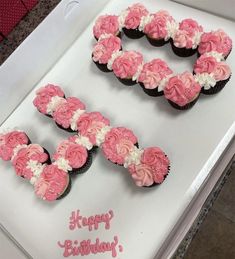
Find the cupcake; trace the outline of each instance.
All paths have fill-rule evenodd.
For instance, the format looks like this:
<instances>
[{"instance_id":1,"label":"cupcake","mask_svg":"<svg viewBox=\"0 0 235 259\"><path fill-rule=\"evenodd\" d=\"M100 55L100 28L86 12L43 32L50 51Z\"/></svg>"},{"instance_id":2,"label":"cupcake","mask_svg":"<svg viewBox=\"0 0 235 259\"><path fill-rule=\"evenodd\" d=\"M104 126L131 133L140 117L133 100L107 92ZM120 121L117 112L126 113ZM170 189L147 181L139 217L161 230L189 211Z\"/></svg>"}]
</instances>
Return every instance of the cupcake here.
<instances>
[{"instance_id":1,"label":"cupcake","mask_svg":"<svg viewBox=\"0 0 235 259\"><path fill-rule=\"evenodd\" d=\"M112 35L120 37L121 35L119 27L120 27L119 25L118 16L114 15L103 15L99 17L98 17L93 28L93 31L94 37L98 40L102 34L112 34Z\"/></svg>"},{"instance_id":2,"label":"cupcake","mask_svg":"<svg viewBox=\"0 0 235 259\"><path fill-rule=\"evenodd\" d=\"M29 144L30 144L30 140L28 136L23 132L18 130L15 130L0 134L0 158L5 161L7 161L11 160L11 159L18 149L19 147L26 146Z\"/></svg>"},{"instance_id":3,"label":"cupcake","mask_svg":"<svg viewBox=\"0 0 235 259\"><path fill-rule=\"evenodd\" d=\"M206 53L200 56L200 57L196 62L194 66L195 79L201 86L202 87L201 92L205 94L214 94L218 92L223 89L223 88L229 80L231 76L231 70L229 66L224 62L220 61L221 57L216 55L212 56L211 55L211 51L210 54Z\"/></svg>"},{"instance_id":4,"label":"cupcake","mask_svg":"<svg viewBox=\"0 0 235 259\"><path fill-rule=\"evenodd\" d=\"M168 174L170 168L170 164L169 160L165 154L160 148L156 147L151 147L145 149L141 152L136 160L128 166L128 170L131 176L135 182L137 186L142 187L151 187L156 185L162 183Z\"/></svg>"},{"instance_id":5,"label":"cupcake","mask_svg":"<svg viewBox=\"0 0 235 259\"><path fill-rule=\"evenodd\" d=\"M35 194L40 198L47 201L52 201L60 199L63 197L70 191L71 183L69 175L66 171L63 170L58 168L58 166L54 164L50 164L50 165L45 166L42 172L37 180L35 181L34 186Z\"/></svg>"},{"instance_id":6,"label":"cupcake","mask_svg":"<svg viewBox=\"0 0 235 259\"><path fill-rule=\"evenodd\" d=\"M196 102L199 96L201 89L200 85L196 82L191 72L185 72L184 73L171 77L167 83L164 89L164 94L169 103L175 108L179 110L183 110L191 108Z\"/></svg>"},{"instance_id":7,"label":"cupcake","mask_svg":"<svg viewBox=\"0 0 235 259\"><path fill-rule=\"evenodd\" d=\"M173 71L167 66L166 62L160 59L153 59L153 60L149 62L144 64L140 74L138 78L138 81L145 93L151 96L160 96L164 94L163 90L164 84L165 79L171 75L172 75Z\"/></svg>"},{"instance_id":8,"label":"cupcake","mask_svg":"<svg viewBox=\"0 0 235 259\"><path fill-rule=\"evenodd\" d=\"M138 146L137 139L133 132L130 130L123 127L116 127L118 128L113 128L108 131L105 136L104 141L101 146L101 148L103 152L105 157L110 161L116 164L120 165L124 165L126 156L128 156L130 152L134 149L135 145Z\"/></svg>"},{"instance_id":9,"label":"cupcake","mask_svg":"<svg viewBox=\"0 0 235 259\"><path fill-rule=\"evenodd\" d=\"M222 30L220 29L216 31L207 32L209 33L204 33L202 34L198 50L199 54L202 55L202 54L210 52L215 51L222 54L222 56L226 59L231 51L232 49L232 42L231 38Z\"/></svg>"},{"instance_id":10,"label":"cupcake","mask_svg":"<svg viewBox=\"0 0 235 259\"><path fill-rule=\"evenodd\" d=\"M77 121L77 128L79 132L83 137L87 137L90 142L92 145L93 146L99 146L100 144L100 138L99 134L103 129L108 127L109 129L110 123L111 122L100 113L98 112L91 112L89 113L85 113L82 115L80 117Z\"/></svg>"},{"instance_id":11,"label":"cupcake","mask_svg":"<svg viewBox=\"0 0 235 259\"><path fill-rule=\"evenodd\" d=\"M50 158L48 152L38 144L28 144L30 145L26 145L18 146L15 151L11 159L11 161L17 175L29 180L30 180L34 177L36 177L40 174L42 169L43 169L43 164L48 163L50 162Z\"/></svg>"},{"instance_id":12,"label":"cupcake","mask_svg":"<svg viewBox=\"0 0 235 259\"><path fill-rule=\"evenodd\" d=\"M132 39L136 39L140 38L145 35L144 34L143 32L139 30L139 28L140 22L142 17L148 15L148 11L147 10L142 4L138 3L137 4L133 4L133 5L129 7L123 12L121 14L119 17L119 24L121 24L122 29L126 36Z\"/></svg>"},{"instance_id":13,"label":"cupcake","mask_svg":"<svg viewBox=\"0 0 235 259\"><path fill-rule=\"evenodd\" d=\"M75 119L85 112L85 106L78 98L72 97L70 97L66 99L58 104L54 110L53 115L52 115L54 120L59 127L69 132L75 131L74 130L72 127L71 129L71 125Z\"/></svg>"},{"instance_id":14,"label":"cupcake","mask_svg":"<svg viewBox=\"0 0 235 259\"><path fill-rule=\"evenodd\" d=\"M178 26L176 22L173 18L167 11L161 10L161 11L151 14L142 17L139 29L144 32L147 38L151 45L156 46L162 46L167 43L168 43L170 38L175 32Z\"/></svg>"},{"instance_id":15,"label":"cupcake","mask_svg":"<svg viewBox=\"0 0 235 259\"><path fill-rule=\"evenodd\" d=\"M55 160L54 164L55 164L61 169L70 173L82 173L86 171L89 167L91 164L91 155L88 151L85 146L82 145L77 143L75 135L67 140L62 141L57 148L56 152L53 156L54 161Z\"/></svg>"},{"instance_id":16,"label":"cupcake","mask_svg":"<svg viewBox=\"0 0 235 259\"><path fill-rule=\"evenodd\" d=\"M49 84L45 86L40 88L36 91L36 96L33 102L34 106L38 109L39 112L50 117L52 116L53 109L59 102L63 101L65 96L64 93L60 87L55 85Z\"/></svg>"},{"instance_id":17,"label":"cupcake","mask_svg":"<svg viewBox=\"0 0 235 259\"><path fill-rule=\"evenodd\" d=\"M142 68L143 62L143 57L141 53L134 51L123 51L115 58L111 66L112 69L115 75L118 79L120 81L124 84L127 85L132 85L136 84L136 79L137 79Z\"/></svg>"},{"instance_id":18,"label":"cupcake","mask_svg":"<svg viewBox=\"0 0 235 259\"><path fill-rule=\"evenodd\" d=\"M198 24L195 20L191 19L185 19L179 24L179 28L173 36L172 39L171 43L173 51L175 54L181 57L187 57L192 55L196 53L200 40L203 30L202 26L198 25Z\"/></svg>"},{"instance_id":19,"label":"cupcake","mask_svg":"<svg viewBox=\"0 0 235 259\"><path fill-rule=\"evenodd\" d=\"M101 71L106 72L110 72L110 71L107 67L108 61L111 57L113 53L121 50L121 39L111 34L103 34L93 48L92 53L92 58L94 62Z\"/></svg>"}]
</instances>

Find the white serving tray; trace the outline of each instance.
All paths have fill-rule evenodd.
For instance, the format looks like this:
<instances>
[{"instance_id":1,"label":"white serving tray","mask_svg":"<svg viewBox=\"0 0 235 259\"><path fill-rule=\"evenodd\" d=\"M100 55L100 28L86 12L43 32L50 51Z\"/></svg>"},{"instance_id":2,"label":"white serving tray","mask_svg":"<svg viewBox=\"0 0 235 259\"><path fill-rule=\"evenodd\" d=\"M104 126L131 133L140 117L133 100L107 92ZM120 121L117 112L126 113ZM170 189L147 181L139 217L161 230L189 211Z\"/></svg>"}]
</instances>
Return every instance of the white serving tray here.
<instances>
[{"instance_id":1,"label":"white serving tray","mask_svg":"<svg viewBox=\"0 0 235 259\"><path fill-rule=\"evenodd\" d=\"M140 147L159 146L168 154L171 161L171 171L164 184L152 189L137 189L125 169L107 162L99 151L89 171L74 180L70 193L63 199L54 203L46 203L36 198L31 185L16 176L9 163L0 162L0 223L10 233L21 248L30 256L37 259L63 258L62 249L58 247L57 242L67 239L83 241L90 238L93 242L97 237L105 241L112 241L116 234L123 248L122 252L118 251L117 258L128 259L133 258L138 259L169 258L174 251L200 209L205 199L231 158L235 150L233 141L235 130L234 117L235 104L233 98L235 93L233 76L222 92L213 96L201 96L197 104L191 110L183 112L174 110L162 97L156 98L149 97L137 86L132 88L124 86L110 73L101 73L91 61L91 49L95 41L92 34L94 20L34 87L34 88L3 124L0 128L18 127L26 131L33 142L42 144L50 153L54 151L59 141L70 135L57 128L51 120L37 112L32 103L37 88L50 82L62 86L67 96L77 96L87 105L87 111L100 111L111 120L112 125L125 126L133 130L138 137ZM189 17L195 18L208 30L222 28L235 40L234 23L230 21L187 7L166 1L155 1L147 0L143 2L149 10L167 9L177 20ZM144 39L133 41L123 37L124 49L135 49L141 51L148 60L154 57L164 58L176 72L182 72L187 69L191 70L195 57L185 59L174 56L169 45L159 48L154 48ZM71 231L68 227L70 213L78 208L83 215L89 216L113 210L114 216L109 230L105 230L102 225L97 231L90 232L85 229ZM123 1L111 0L99 14L111 13L118 14L135 0ZM113 257L108 253L91 255L86 258L108 259ZM227 61L233 71L235 67L235 62L232 51Z\"/></svg>"}]
</instances>

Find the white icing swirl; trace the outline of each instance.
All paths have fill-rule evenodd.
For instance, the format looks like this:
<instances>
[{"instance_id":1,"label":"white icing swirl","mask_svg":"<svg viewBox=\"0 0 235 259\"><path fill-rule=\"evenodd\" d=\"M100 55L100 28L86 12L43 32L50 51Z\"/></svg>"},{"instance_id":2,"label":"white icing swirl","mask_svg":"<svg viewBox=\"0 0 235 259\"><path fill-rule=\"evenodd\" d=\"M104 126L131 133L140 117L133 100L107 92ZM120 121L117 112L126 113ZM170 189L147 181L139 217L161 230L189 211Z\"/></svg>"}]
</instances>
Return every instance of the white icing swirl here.
<instances>
[{"instance_id":1,"label":"white icing swirl","mask_svg":"<svg viewBox=\"0 0 235 259\"><path fill-rule=\"evenodd\" d=\"M153 20L154 16L150 14L149 14L145 16L142 16L141 18L139 28L140 31L144 31L145 26Z\"/></svg>"},{"instance_id":2,"label":"white icing swirl","mask_svg":"<svg viewBox=\"0 0 235 259\"><path fill-rule=\"evenodd\" d=\"M174 76L174 74L172 74L165 76L159 83L159 84L157 88L158 92L159 92L163 91L170 78Z\"/></svg>"},{"instance_id":3,"label":"white icing swirl","mask_svg":"<svg viewBox=\"0 0 235 259\"><path fill-rule=\"evenodd\" d=\"M80 109L76 110L73 114L72 118L70 120L70 125L71 129L75 131L76 129L77 131L77 122L80 116L84 113L85 113L85 110L81 110Z\"/></svg>"},{"instance_id":4,"label":"white icing swirl","mask_svg":"<svg viewBox=\"0 0 235 259\"><path fill-rule=\"evenodd\" d=\"M196 33L195 31L195 34L192 39L193 44L192 45L192 49L196 49L198 46L200 42L201 38L202 32L197 31Z\"/></svg>"},{"instance_id":5,"label":"white icing swirl","mask_svg":"<svg viewBox=\"0 0 235 259\"><path fill-rule=\"evenodd\" d=\"M73 170L71 169L73 168L69 165L69 161L63 157L58 158L54 163L56 165L57 165L58 168L66 172L69 171Z\"/></svg>"},{"instance_id":6,"label":"white icing swirl","mask_svg":"<svg viewBox=\"0 0 235 259\"><path fill-rule=\"evenodd\" d=\"M173 38L175 34L179 28L179 23L178 23L175 21L167 21L166 26L167 31L167 35L164 40L168 40L169 38Z\"/></svg>"},{"instance_id":7,"label":"white icing swirl","mask_svg":"<svg viewBox=\"0 0 235 259\"><path fill-rule=\"evenodd\" d=\"M194 75L195 79L195 81L199 83L202 86L200 87L204 87L205 90L207 90L216 85L216 81L214 77L213 78L213 73L207 74L209 73L200 73L202 74L198 74Z\"/></svg>"},{"instance_id":8,"label":"white icing swirl","mask_svg":"<svg viewBox=\"0 0 235 259\"><path fill-rule=\"evenodd\" d=\"M113 34L109 34L105 33L103 35L102 33L98 40L99 43L101 40L102 40L110 37L114 35Z\"/></svg>"},{"instance_id":9,"label":"white icing swirl","mask_svg":"<svg viewBox=\"0 0 235 259\"><path fill-rule=\"evenodd\" d=\"M141 156L143 152L143 150L139 149L135 146L134 147L130 152L127 157L125 157L124 167L127 168L128 168L128 166L132 164L139 165L140 163Z\"/></svg>"},{"instance_id":10,"label":"white icing swirl","mask_svg":"<svg viewBox=\"0 0 235 259\"><path fill-rule=\"evenodd\" d=\"M123 10L119 16L118 18L119 28L120 32L124 26L125 27L124 23L125 25L125 22L126 18L129 12L128 10Z\"/></svg>"},{"instance_id":11,"label":"white icing swirl","mask_svg":"<svg viewBox=\"0 0 235 259\"><path fill-rule=\"evenodd\" d=\"M43 171L43 170L46 165L34 160L29 160L27 163L27 164L26 168L31 170L32 174L33 172L33 177L38 178Z\"/></svg>"},{"instance_id":12,"label":"white icing swirl","mask_svg":"<svg viewBox=\"0 0 235 259\"><path fill-rule=\"evenodd\" d=\"M77 135L75 142L80 145L84 146L87 150L91 150L93 146L88 137L83 136L81 135Z\"/></svg>"},{"instance_id":13,"label":"white icing swirl","mask_svg":"<svg viewBox=\"0 0 235 259\"><path fill-rule=\"evenodd\" d=\"M211 56L215 58L217 62L224 61L225 60L222 53L220 53L216 51L212 51L210 52L206 52L205 55L207 56Z\"/></svg>"},{"instance_id":14,"label":"white icing swirl","mask_svg":"<svg viewBox=\"0 0 235 259\"><path fill-rule=\"evenodd\" d=\"M47 114L52 115L54 111L55 111L59 104L66 102L66 100L62 97L57 96L53 96L50 101L47 105L47 111L46 109Z\"/></svg>"},{"instance_id":15,"label":"white icing swirl","mask_svg":"<svg viewBox=\"0 0 235 259\"><path fill-rule=\"evenodd\" d=\"M109 126L105 126L103 127L102 127L100 131L96 134L96 145L99 146L104 142L106 134L111 130L111 127Z\"/></svg>"},{"instance_id":16,"label":"white icing swirl","mask_svg":"<svg viewBox=\"0 0 235 259\"><path fill-rule=\"evenodd\" d=\"M136 72L132 77L132 81L137 81L138 83L138 79L143 68L144 63L142 62L138 67Z\"/></svg>"},{"instance_id":17,"label":"white icing swirl","mask_svg":"<svg viewBox=\"0 0 235 259\"><path fill-rule=\"evenodd\" d=\"M112 66L115 59L120 56L122 55L123 51L116 51L112 53L111 57L108 61L107 68L110 70L112 70Z\"/></svg>"}]
</instances>

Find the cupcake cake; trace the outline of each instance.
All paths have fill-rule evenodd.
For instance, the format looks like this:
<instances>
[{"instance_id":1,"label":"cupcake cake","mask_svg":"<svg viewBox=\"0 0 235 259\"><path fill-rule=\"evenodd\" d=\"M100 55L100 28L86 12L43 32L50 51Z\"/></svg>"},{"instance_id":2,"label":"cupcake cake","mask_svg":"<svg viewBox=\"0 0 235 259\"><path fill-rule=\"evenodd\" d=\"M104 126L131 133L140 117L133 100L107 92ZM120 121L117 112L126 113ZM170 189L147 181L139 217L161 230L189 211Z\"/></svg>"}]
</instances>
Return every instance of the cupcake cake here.
<instances>
[{"instance_id":1,"label":"cupcake cake","mask_svg":"<svg viewBox=\"0 0 235 259\"><path fill-rule=\"evenodd\" d=\"M108 62L111 57L113 53L120 51L122 47L120 38L117 37L111 34L103 34L93 48L92 53L92 58L94 62L101 71L105 72L109 72L112 71L108 69L107 66Z\"/></svg>"},{"instance_id":2,"label":"cupcake cake","mask_svg":"<svg viewBox=\"0 0 235 259\"><path fill-rule=\"evenodd\" d=\"M135 147L136 146L138 146L137 139L133 132L130 130L123 127L116 127L118 128L113 128L108 131L105 136L104 142L102 143L101 148L103 152L105 157L112 162L116 164L121 165L123 166L125 162L125 159Z\"/></svg>"},{"instance_id":3,"label":"cupcake cake","mask_svg":"<svg viewBox=\"0 0 235 259\"><path fill-rule=\"evenodd\" d=\"M188 72L184 72L184 73L171 77L167 83L164 89L164 94L169 103L175 108L179 110L183 110L191 108L196 102L199 96L201 89L200 85L196 82L192 73Z\"/></svg>"},{"instance_id":4,"label":"cupcake cake","mask_svg":"<svg viewBox=\"0 0 235 259\"><path fill-rule=\"evenodd\" d=\"M151 14L142 17L139 29L144 32L147 38L151 45L156 46L162 46L167 43L168 43L170 38L175 32L178 26L178 25L171 15L166 11L164 9L153 14Z\"/></svg>"},{"instance_id":5,"label":"cupcake cake","mask_svg":"<svg viewBox=\"0 0 235 259\"><path fill-rule=\"evenodd\" d=\"M122 51L124 52L119 52L119 53L115 58L114 60L109 62L109 67L111 67L115 75L118 79L120 81L124 84L127 85L132 85L136 84L136 81L142 68L143 62L143 57L141 53L134 51Z\"/></svg>"},{"instance_id":6,"label":"cupcake cake","mask_svg":"<svg viewBox=\"0 0 235 259\"><path fill-rule=\"evenodd\" d=\"M191 19L184 19L184 20L180 22L179 27L175 34L173 35L171 43L172 47L173 50L175 54L181 57L187 57L192 55L196 53L198 46L200 42L201 35L203 31L203 29L195 20Z\"/></svg>"},{"instance_id":7,"label":"cupcake cake","mask_svg":"<svg viewBox=\"0 0 235 259\"><path fill-rule=\"evenodd\" d=\"M195 80L201 85L202 89L202 93L207 94L214 94L218 92L223 89L223 88L229 80L231 76L231 70L230 68L225 62L221 61L221 56L220 54L219 56L217 52L212 53L213 52L207 53L206 53L200 56L200 57L196 62L194 66Z\"/></svg>"},{"instance_id":8,"label":"cupcake cake","mask_svg":"<svg viewBox=\"0 0 235 259\"><path fill-rule=\"evenodd\" d=\"M140 151L138 155L135 155L136 159L131 162L128 167L128 170L131 176L135 182L137 186L142 187L151 187L156 185L162 183L168 174L170 168L170 164L169 160L165 154L160 148L156 147L150 147Z\"/></svg>"},{"instance_id":9,"label":"cupcake cake","mask_svg":"<svg viewBox=\"0 0 235 259\"><path fill-rule=\"evenodd\" d=\"M164 94L163 90L165 81L173 72L163 60L159 59L153 59L153 60L149 62L144 64L142 69L138 78L138 81L145 93L151 96L160 96Z\"/></svg>"},{"instance_id":10,"label":"cupcake cake","mask_svg":"<svg viewBox=\"0 0 235 259\"><path fill-rule=\"evenodd\" d=\"M206 32L202 34L198 50L199 54L201 55L205 53L212 52L217 52L223 56L226 59L230 53L232 49L232 41L230 37L221 29L220 29L216 31Z\"/></svg>"},{"instance_id":11,"label":"cupcake cake","mask_svg":"<svg viewBox=\"0 0 235 259\"><path fill-rule=\"evenodd\" d=\"M55 160L54 164L55 164L60 168L70 173L82 173L86 171L90 166L92 162L91 154L87 149L85 144L82 145L82 138L78 136L74 136L72 137L71 137L67 140L62 141L57 148L56 152L53 156L54 161Z\"/></svg>"},{"instance_id":12,"label":"cupcake cake","mask_svg":"<svg viewBox=\"0 0 235 259\"><path fill-rule=\"evenodd\" d=\"M136 39L140 38L145 35L144 34L143 32L139 30L140 20L141 22L142 17L148 15L148 11L147 10L142 4L138 3L137 4L133 4L133 5L129 7L120 14L119 19L119 24L121 25L122 29L126 36L132 39Z\"/></svg>"},{"instance_id":13,"label":"cupcake cake","mask_svg":"<svg viewBox=\"0 0 235 259\"><path fill-rule=\"evenodd\" d=\"M112 34L112 35L120 37L121 36L120 27L118 19L118 16L114 15L102 15L97 19L93 28L93 33L96 40L98 40L102 34Z\"/></svg>"}]
</instances>

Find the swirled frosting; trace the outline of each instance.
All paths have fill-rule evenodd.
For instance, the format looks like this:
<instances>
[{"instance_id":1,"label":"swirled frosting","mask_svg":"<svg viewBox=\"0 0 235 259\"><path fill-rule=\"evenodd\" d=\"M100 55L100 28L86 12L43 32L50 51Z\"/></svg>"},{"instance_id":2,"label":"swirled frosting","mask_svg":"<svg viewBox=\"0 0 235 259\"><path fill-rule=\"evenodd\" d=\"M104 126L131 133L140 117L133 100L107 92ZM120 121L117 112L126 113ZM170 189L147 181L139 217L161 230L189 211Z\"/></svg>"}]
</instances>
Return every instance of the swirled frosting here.
<instances>
[{"instance_id":1,"label":"swirled frosting","mask_svg":"<svg viewBox=\"0 0 235 259\"><path fill-rule=\"evenodd\" d=\"M198 50L201 55L207 52L215 51L223 54L224 57L226 57L230 52L232 48L232 42L231 38L222 30L220 29L216 31L207 32L203 33L201 39Z\"/></svg>"},{"instance_id":2,"label":"swirled frosting","mask_svg":"<svg viewBox=\"0 0 235 259\"><path fill-rule=\"evenodd\" d=\"M128 168L129 171L137 186L150 186L154 184L155 183L160 184L158 183L164 182L163 181L168 173L169 169L169 160L161 149L156 147L145 148L141 156L140 164L131 164Z\"/></svg>"},{"instance_id":3,"label":"swirled frosting","mask_svg":"<svg viewBox=\"0 0 235 259\"><path fill-rule=\"evenodd\" d=\"M119 32L119 27L118 16L114 15L103 15L99 17L98 17L93 28L93 31L95 38L99 39L99 37L103 34L111 34L116 36Z\"/></svg>"},{"instance_id":4,"label":"swirled frosting","mask_svg":"<svg viewBox=\"0 0 235 259\"><path fill-rule=\"evenodd\" d=\"M92 55L92 57L95 62L99 62L101 64L107 64L113 53L120 50L121 48L121 41L119 37L113 35L109 35L109 36L98 41L93 48Z\"/></svg>"},{"instance_id":5,"label":"swirled frosting","mask_svg":"<svg viewBox=\"0 0 235 259\"><path fill-rule=\"evenodd\" d=\"M68 173L60 169L59 169L57 165L52 164L46 166L40 176L36 181L34 185L35 194L44 200L50 201L54 201L62 195L66 189L69 183L69 177Z\"/></svg>"},{"instance_id":6,"label":"swirled frosting","mask_svg":"<svg viewBox=\"0 0 235 259\"><path fill-rule=\"evenodd\" d=\"M136 73L138 71L138 67L142 64L143 60L143 56L139 52L133 51L123 51L121 55L116 58L113 63L112 66L113 71L116 76L122 79L132 79L132 78Z\"/></svg>"},{"instance_id":7,"label":"swirled frosting","mask_svg":"<svg viewBox=\"0 0 235 259\"><path fill-rule=\"evenodd\" d=\"M25 145L29 143L29 139L27 135L23 132L15 130L4 134L0 134L0 157L4 160L6 161L11 160L12 157L14 153L14 149L19 145Z\"/></svg>"},{"instance_id":8,"label":"swirled frosting","mask_svg":"<svg viewBox=\"0 0 235 259\"><path fill-rule=\"evenodd\" d=\"M185 72L183 73L178 75L170 78L164 89L164 93L165 97L180 106L183 106L189 103L195 99L199 94L201 90L201 89L200 85L196 82L191 72Z\"/></svg>"},{"instance_id":9,"label":"swirled frosting","mask_svg":"<svg viewBox=\"0 0 235 259\"><path fill-rule=\"evenodd\" d=\"M118 128L113 128L105 135L105 139L101 147L105 157L114 163L118 164L123 165L125 161L125 157L130 153L133 148L134 144L138 143L137 142L137 139L133 132L130 130L123 127L116 127Z\"/></svg>"},{"instance_id":10,"label":"swirled frosting","mask_svg":"<svg viewBox=\"0 0 235 259\"><path fill-rule=\"evenodd\" d=\"M154 89L158 87L161 81L162 80L167 76L173 73L173 72L163 60L159 59L153 59L153 60L147 63L145 63L138 78L138 81L143 83L145 88L148 89Z\"/></svg>"},{"instance_id":11,"label":"swirled frosting","mask_svg":"<svg viewBox=\"0 0 235 259\"><path fill-rule=\"evenodd\" d=\"M66 98L66 102L63 102L59 104L53 114L53 118L56 122L57 123L66 129L70 127L70 122L75 112L79 109L81 110L85 110L85 106L78 98L72 97L68 97L70 98Z\"/></svg>"},{"instance_id":12,"label":"swirled frosting","mask_svg":"<svg viewBox=\"0 0 235 259\"><path fill-rule=\"evenodd\" d=\"M57 96L60 97L64 97L64 93L60 87L55 85L49 84L45 86L40 88L36 91L36 96L33 102L33 103L35 106L41 113L46 114L47 114L47 106L53 97Z\"/></svg>"}]
</instances>

